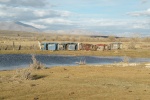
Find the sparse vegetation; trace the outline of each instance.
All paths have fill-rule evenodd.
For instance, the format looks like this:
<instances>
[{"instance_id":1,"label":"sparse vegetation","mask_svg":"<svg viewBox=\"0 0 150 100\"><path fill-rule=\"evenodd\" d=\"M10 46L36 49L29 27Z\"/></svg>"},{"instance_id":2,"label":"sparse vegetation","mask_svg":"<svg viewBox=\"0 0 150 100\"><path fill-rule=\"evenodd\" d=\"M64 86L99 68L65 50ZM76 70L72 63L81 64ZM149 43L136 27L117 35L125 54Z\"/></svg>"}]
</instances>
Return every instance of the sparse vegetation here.
<instances>
[{"instance_id":1,"label":"sparse vegetation","mask_svg":"<svg viewBox=\"0 0 150 100\"><path fill-rule=\"evenodd\" d=\"M136 43L137 42L131 41L128 46L128 49L136 49Z\"/></svg>"},{"instance_id":2,"label":"sparse vegetation","mask_svg":"<svg viewBox=\"0 0 150 100\"><path fill-rule=\"evenodd\" d=\"M145 66L127 67L118 66L116 67L109 67L109 65L103 66L90 66L84 65L86 66L66 67L54 67L49 69L41 70L33 70L32 72L34 76L39 79L34 81L32 80L23 80L20 82L12 81L4 82L0 82L0 97L1 99L12 100L32 100L36 98L40 100L64 100L68 99L79 100L83 99L86 100L95 100L99 99L104 100L106 99L111 100L113 99L120 100L124 99L131 100L138 98L142 100L148 100L150 96L149 95L150 91L149 84L150 80L149 78L150 70L146 68L143 67ZM14 71L1 71L0 74L1 77L8 77L14 73Z\"/></svg>"},{"instance_id":3,"label":"sparse vegetation","mask_svg":"<svg viewBox=\"0 0 150 100\"><path fill-rule=\"evenodd\" d=\"M132 57L150 57L150 54L149 49L136 50L132 50L133 49L129 50L118 50L115 54L113 50L111 51L89 51L91 52L87 51L53 51L55 52L49 51L33 50L20 50L18 51L14 50L16 51L10 50L0 50L0 54L34 54L32 53L37 54L50 54L63 55L67 55L82 56L87 55L91 56L89 55L96 56L124 56L125 53L127 55L125 56Z\"/></svg>"},{"instance_id":4,"label":"sparse vegetation","mask_svg":"<svg viewBox=\"0 0 150 100\"><path fill-rule=\"evenodd\" d=\"M24 69L16 69L16 70L14 74L13 78L17 78L23 80L28 80L32 79L31 70L28 68Z\"/></svg>"},{"instance_id":5,"label":"sparse vegetation","mask_svg":"<svg viewBox=\"0 0 150 100\"><path fill-rule=\"evenodd\" d=\"M123 58L122 62L125 63L129 63L130 58L129 57L125 55Z\"/></svg>"},{"instance_id":6,"label":"sparse vegetation","mask_svg":"<svg viewBox=\"0 0 150 100\"><path fill-rule=\"evenodd\" d=\"M134 34L133 35L133 36L130 40L128 48L131 49L136 49L136 44L137 46L138 42L142 41L141 40L138 35Z\"/></svg>"},{"instance_id":7,"label":"sparse vegetation","mask_svg":"<svg viewBox=\"0 0 150 100\"><path fill-rule=\"evenodd\" d=\"M115 42L116 39L115 36L109 36L108 38L109 42Z\"/></svg>"},{"instance_id":8,"label":"sparse vegetation","mask_svg":"<svg viewBox=\"0 0 150 100\"><path fill-rule=\"evenodd\" d=\"M13 79L28 80L32 80L41 78L44 76L38 75L33 75L32 71L34 70L45 69L45 66L38 61L36 60L35 55L32 55L32 58L31 58L33 62L33 63L28 66L30 67L20 69L16 69L14 75L13 74Z\"/></svg>"},{"instance_id":9,"label":"sparse vegetation","mask_svg":"<svg viewBox=\"0 0 150 100\"><path fill-rule=\"evenodd\" d=\"M32 59L33 63L31 65L30 63L30 68L33 69L37 70L40 69L45 69L45 66L40 62L36 60L38 59L36 59L34 54L32 54Z\"/></svg>"}]
</instances>

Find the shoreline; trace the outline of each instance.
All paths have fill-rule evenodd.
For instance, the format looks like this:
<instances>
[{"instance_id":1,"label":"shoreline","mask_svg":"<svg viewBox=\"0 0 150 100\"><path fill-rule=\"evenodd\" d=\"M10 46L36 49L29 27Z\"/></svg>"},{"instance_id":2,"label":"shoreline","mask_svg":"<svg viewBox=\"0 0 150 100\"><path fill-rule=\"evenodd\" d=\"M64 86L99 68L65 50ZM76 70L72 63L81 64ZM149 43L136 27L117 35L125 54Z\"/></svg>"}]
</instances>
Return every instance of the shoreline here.
<instances>
[{"instance_id":1,"label":"shoreline","mask_svg":"<svg viewBox=\"0 0 150 100\"><path fill-rule=\"evenodd\" d=\"M49 51L33 50L0 50L0 54L41 54L56 55L64 55L79 56L107 56L105 57L110 56L126 56L136 58L150 58L150 54L149 50L144 50L138 49L140 50L120 50L104 51Z\"/></svg>"},{"instance_id":2,"label":"shoreline","mask_svg":"<svg viewBox=\"0 0 150 100\"><path fill-rule=\"evenodd\" d=\"M69 68L68 67L72 68L77 67L129 67L144 66L146 68L150 68L150 62L146 62L136 63L132 63L118 62L119 63L105 64L89 64L81 65L67 66L57 66L47 67L43 70L54 68L60 67L61 68L67 68L65 67ZM14 71L20 69L30 69L30 68L28 65L27 67L21 68L10 69L6 70L8 69L4 70L0 70L0 72L7 71Z\"/></svg>"}]
</instances>

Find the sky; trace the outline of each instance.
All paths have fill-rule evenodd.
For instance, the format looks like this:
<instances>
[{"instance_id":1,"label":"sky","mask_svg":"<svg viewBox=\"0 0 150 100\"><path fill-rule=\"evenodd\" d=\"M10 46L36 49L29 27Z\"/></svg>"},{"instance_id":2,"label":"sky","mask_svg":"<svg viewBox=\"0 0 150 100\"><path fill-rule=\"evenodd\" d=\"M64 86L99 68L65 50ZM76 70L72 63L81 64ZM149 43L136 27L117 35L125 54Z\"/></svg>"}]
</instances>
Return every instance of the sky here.
<instances>
[{"instance_id":1,"label":"sky","mask_svg":"<svg viewBox=\"0 0 150 100\"><path fill-rule=\"evenodd\" d=\"M54 30L58 31L59 30L84 30L97 33L97 34L102 35L128 36L133 34L137 34L143 36L150 36L150 0L0 0L0 21L19 21L23 23L31 25L42 30Z\"/></svg>"}]
</instances>

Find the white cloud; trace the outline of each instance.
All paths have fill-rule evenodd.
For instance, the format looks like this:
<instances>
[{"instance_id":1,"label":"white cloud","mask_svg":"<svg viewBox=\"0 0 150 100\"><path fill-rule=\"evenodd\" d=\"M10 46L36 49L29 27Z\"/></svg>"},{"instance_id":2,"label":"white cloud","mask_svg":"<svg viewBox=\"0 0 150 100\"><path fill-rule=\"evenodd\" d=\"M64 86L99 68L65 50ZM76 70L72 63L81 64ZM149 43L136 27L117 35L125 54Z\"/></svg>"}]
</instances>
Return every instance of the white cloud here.
<instances>
[{"instance_id":1,"label":"white cloud","mask_svg":"<svg viewBox=\"0 0 150 100\"><path fill-rule=\"evenodd\" d=\"M141 0L141 3L144 4L148 2L148 0Z\"/></svg>"},{"instance_id":2,"label":"white cloud","mask_svg":"<svg viewBox=\"0 0 150 100\"><path fill-rule=\"evenodd\" d=\"M72 13L68 11L58 11L56 12L61 13L62 18L63 17L67 17L72 15Z\"/></svg>"},{"instance_id":3,"label":"white cloud","mask_svg":"<svg viewBox=\"0 0 150 100\"><path fill-rule=\"evenodd\" d=\"M131 28L138 29L145 29L145 26L141 25L135 25Z\"/></svg>"},{"instance_id":4,"label":"white cloud","mask_svg":"<svg viewBox=\"0 0 150 100\"><path fill-rule=\"evenodd\" d=\"M48 12L47 12L43 10L36 10L32 12L34 13L33 14L38 17L42 17L48 15Z\"/></svg>"},{"instance_id":5,"label":"white cloud","mask_svg":"<svg viewBox=\"0 0 150 100\"><path fill-rule=\"evenodd\" d=\"M21 7L13 7L2 5L0 5L0 20L8 20L23 21L27 21L39 19L49 18L62 17L67 17L71 15L71 13L67 11L61 11L46 9L47 10L41 9L33 9Z\"/></svg>"},{"instance_id":6,"label":"white cloud","mask_svg":"<svg viewBox=\"0 0 150 100\"><path fill-rule=\"evenodd\" d=\"M2 3L10 2L10 0L0 0L1 4Z\"/></svg>"},{"instance_id":7,"label":"white cloud","mask_svg":"<svg viewBox=\"0 0 150 100\"><path fill-rule=\"evenodd\" d=\"M103 33L104 31L104 33L107 32L108 34L108 30L110 32L132 32L136 31L135 32L139 31L140 32L142 30L149 30L150 26L150 21L146 19L139 20L137 19L127 19L129 20L125 19L127 20L123 19L92 19L88 18L90 19L79 19L79 20L72 23L76 23L73 25L77 27L76 28L80 29L84 29L96 31L96 30Z\"/></svg>"},{"instance_id":8,"label":"white cloud","mask_svg":"<svg viewBox=\"0 0 150 100\"><path fill-rule=\"evenodd\" d=\"M144 11L140 11L132 12L127 13L127 15L138 17L141 16L145 16L150 17L150 8Z\"/></svg>"},{"instance_id":9,"label":"white cloud","mask_svg":"<svg viewBox=\"0 0 150 100\"><path fill-rule=\"evenodd\" d=\"M142 21L136 20L138 21L132 22L131 26L132 24L131 28L136 29L149 29L150 27L150 21L148 20L142 20L144 21L140 20Z\"/></svg>"},{"instance_id":10,"label":"white cloud","mask_svg":"<svg viewBox=\"0 0 150 100\"><path fill-rule=\"evenodd\" d=\"M69 20L60 18L48 18L46 19L41 19L33 21L34 22L38 23L49 24L50 25L51 24L64 25L73 25L73 22Z\"/></svg>"},{"instance_id":11,"label":"white cloud","mask_svg":"<svg viewBox=\"0 0 150 100\"><path fill-rule=\"evenodd\" d=\"M47 5L47 1L45 0L0 0L0 3L3 4L7 5L8 6L22 6L35 7L43 7Z\"/></svg>"},{"instance_id":12,"label":"white cloud","mask_svg":"<svg viewBox=\"0 0 150 100\"><path fill-rule=\"evenodd\" d=\"M85 24L91 26L89 25L100 26L113 26L126 25L127 23L127 22L119 20L105 19L86 19L88 20L84 20L84 22ZM92 23L92 24L91 25L91 23Z\"/></svg>"},{"instance_id":13,"label":"white cloud","mask_svg":"<svg viewBox=\"0 0 150 100\"><path fill-rule=\"evenodd\" d=\"M128 24L128 21L125 21L121 19L105 19L107 18L100 19L96 18L98 19L94 18L96 19L90 18L81 18L77 20L74 20L73 22L74 24L82 27L82 28L85 27L89 27L87 28L94 27L112 27L110 26L114 27L125 26Z\"/></svg>"},{"instance_id":14,"label":"white cloud","mask_svg":"<svg viewBox=\"0 0 150 100\"><path fill-rule=\"evenodd\" d=\"M0 12L0 16L8 16L6 13L2 12Z\"/></svg>"},{"instance_id":15,"label":"white cloud","mask_svg":"<svg viewBox=\"0 0 150 100\"><path fill-rule=\"evenodd\" d=\"M82 18L77 20L75 19L76 20L70 19L70 20L66 18L47 18L45 19L40 19L32 21L32 23L36 23L35 24L47 26L48 27L43 27L49 30L54 30L52 29L60 30L64 30L68 29L66 30L73 29L84 29L98 31L106 32L111 31L109 32L113 31L111 32L115 31L113 30L121 32L122 31L126 31L124 30L131 32L129 31L134 31L142 29L143 30L149 30L150 25L150 21L146 20L148 19L138 20L132 19L128 20L116 19L98 19Z\"/></svg>"}]
</instances>

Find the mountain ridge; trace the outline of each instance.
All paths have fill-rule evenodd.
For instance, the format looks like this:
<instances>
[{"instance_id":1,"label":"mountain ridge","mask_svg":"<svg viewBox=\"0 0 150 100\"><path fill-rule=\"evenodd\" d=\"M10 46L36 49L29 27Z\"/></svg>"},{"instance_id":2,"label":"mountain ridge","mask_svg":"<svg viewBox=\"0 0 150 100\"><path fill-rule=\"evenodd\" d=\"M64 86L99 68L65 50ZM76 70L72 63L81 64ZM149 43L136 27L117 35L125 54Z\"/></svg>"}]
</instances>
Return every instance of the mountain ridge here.
<instances>
[{"instance_id":1,"label":"mountain ridge","mask_svg":"<svg viewBox=\"0 0 150 100\"><path fill-rule=\"evenodd\" d=\"M14 22L0 22L0 30L5 30L14 31L18 31L31 32L38 32L41 30L30 25L22 23L23 22L12 21Z\"/></svg>"}]
</instances>

